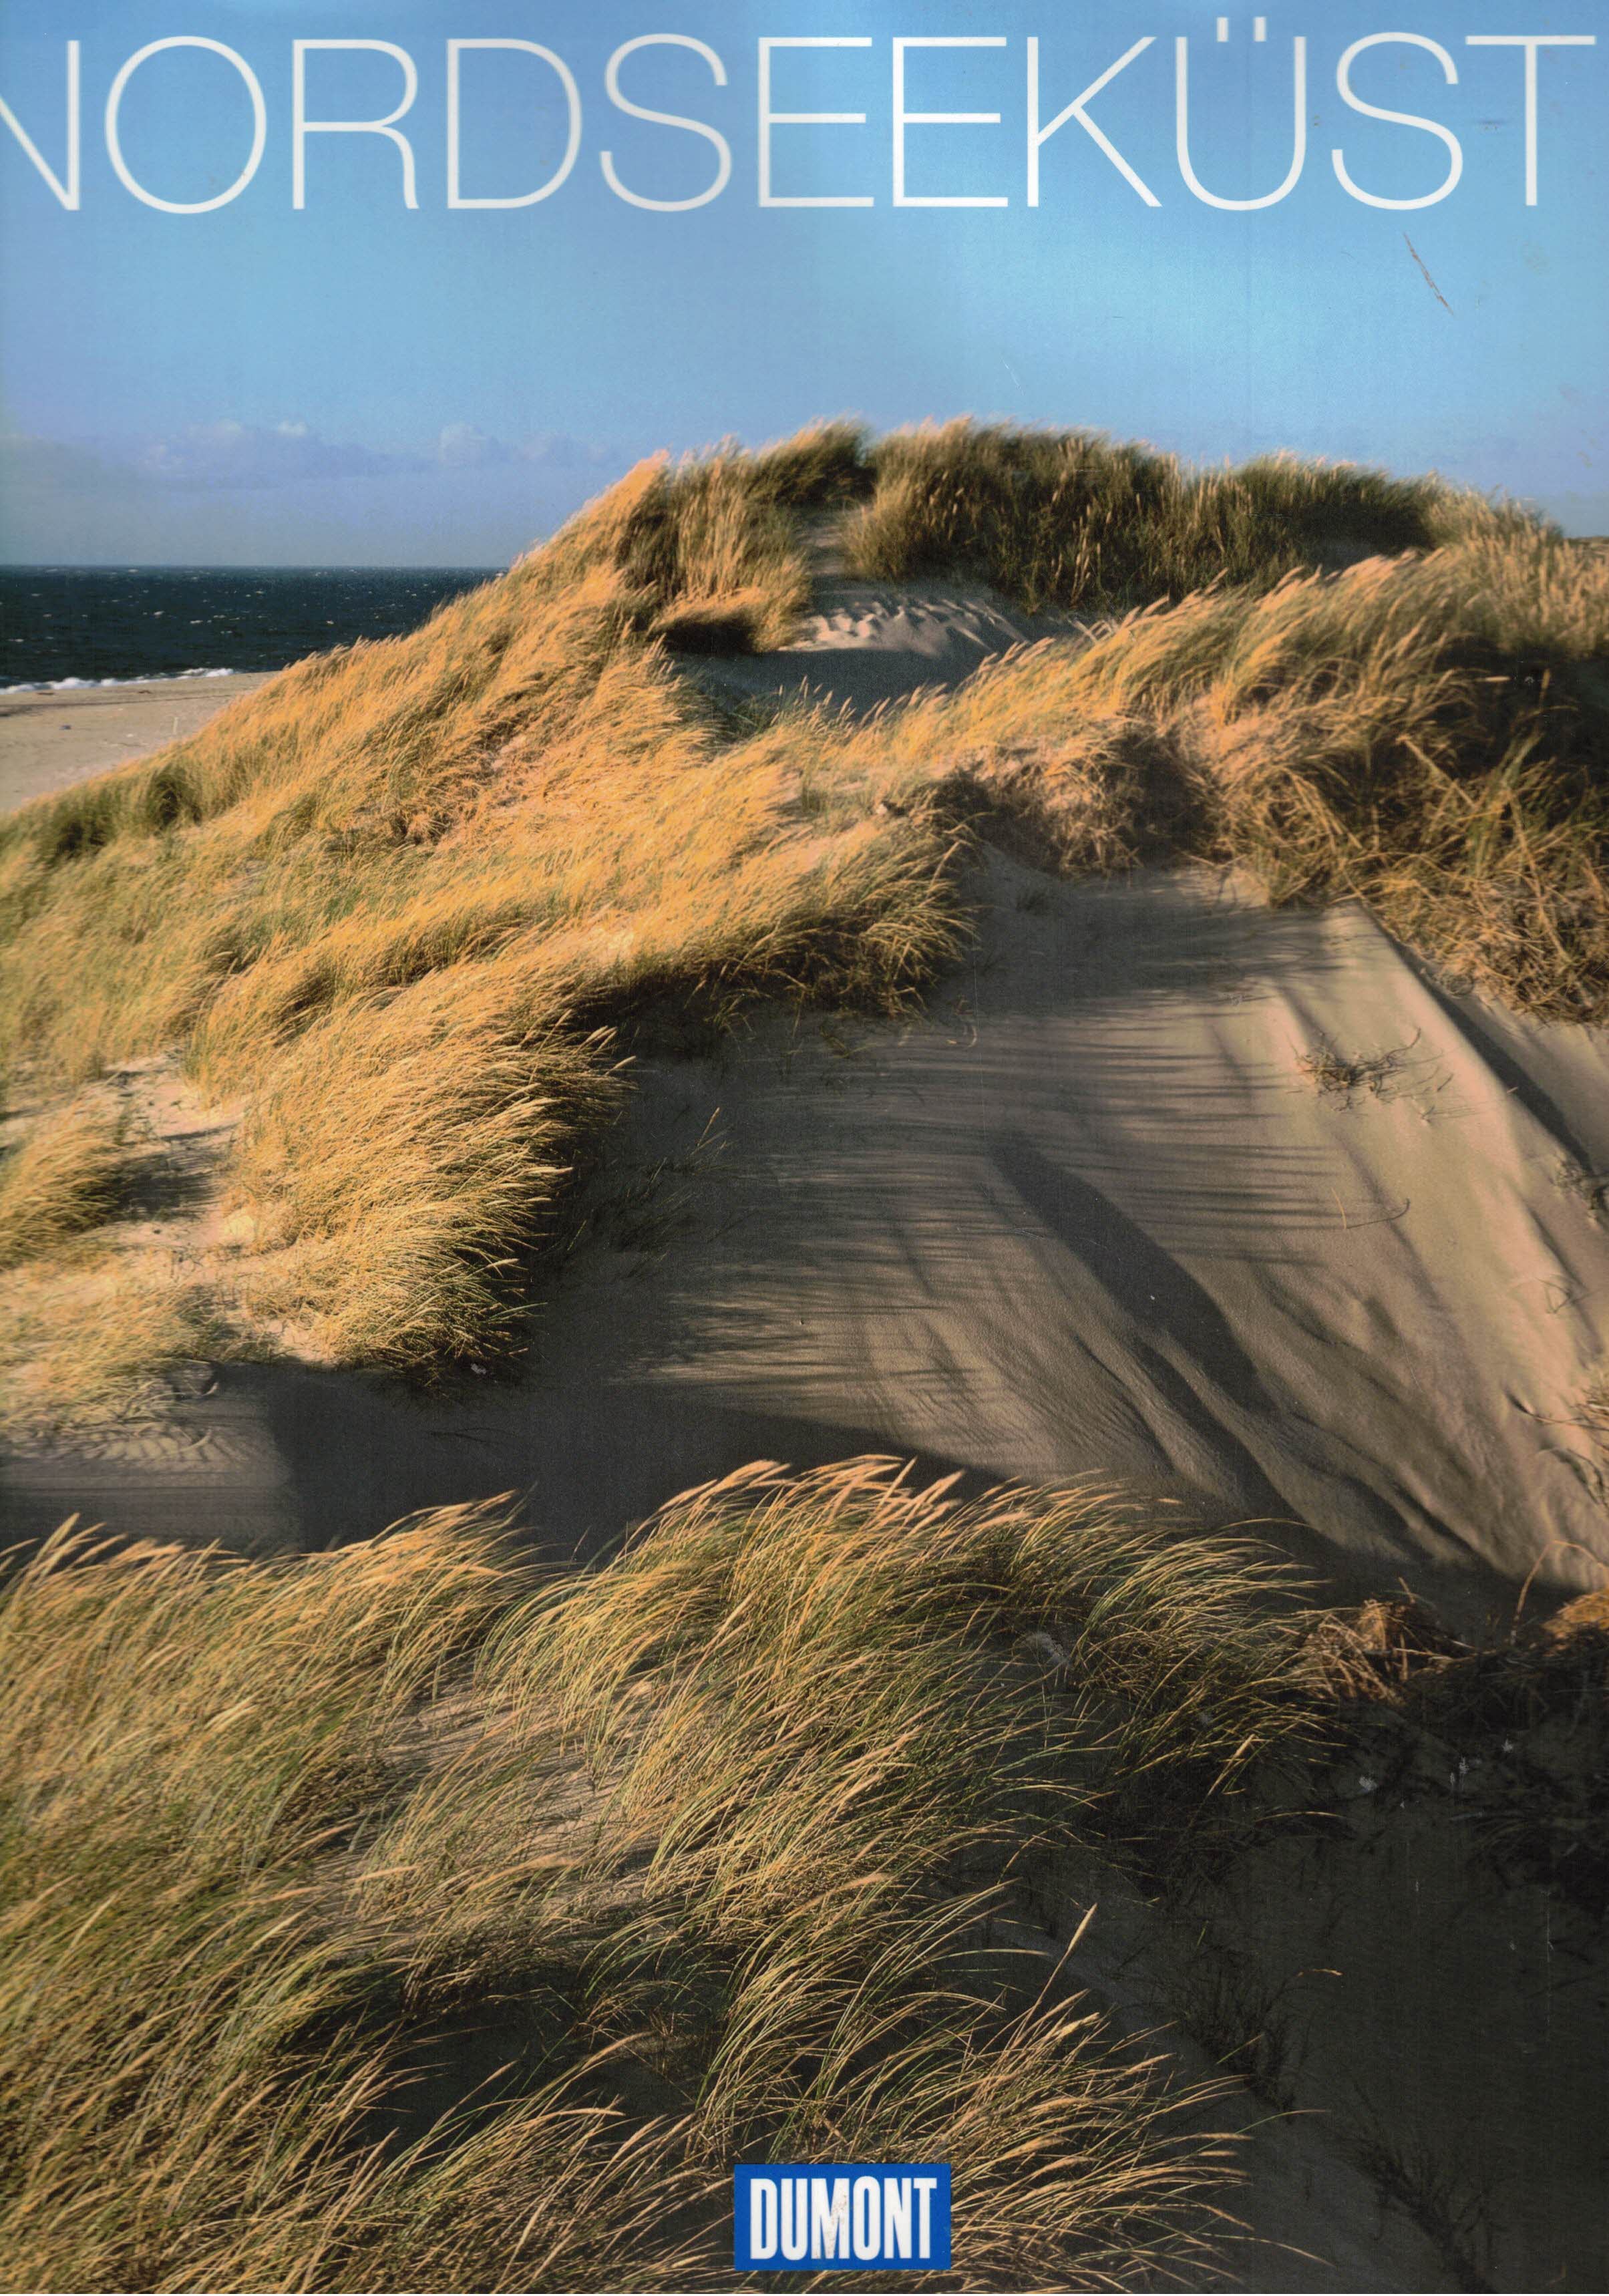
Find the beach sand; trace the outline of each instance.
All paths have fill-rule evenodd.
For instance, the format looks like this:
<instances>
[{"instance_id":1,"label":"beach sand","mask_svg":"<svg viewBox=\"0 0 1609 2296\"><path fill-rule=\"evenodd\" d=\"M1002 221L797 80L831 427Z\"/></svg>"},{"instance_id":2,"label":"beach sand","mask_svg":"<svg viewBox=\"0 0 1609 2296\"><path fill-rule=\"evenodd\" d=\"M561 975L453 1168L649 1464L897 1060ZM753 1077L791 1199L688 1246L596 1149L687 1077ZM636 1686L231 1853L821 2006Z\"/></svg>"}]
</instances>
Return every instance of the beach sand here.
<instances>
[{"instance_id":1,"label":"beach sand","mask_svg":"<svg viewBox=\"0 0 1609 2296\"><path fill-rule=\"evenodd\" d=\"M271 673L252 673L53 692L20 690L0 693L0 813L10 812L29 801L147 754L178 738L193 734L231 701L263 684Z\"/></svg>"}]
</instances>

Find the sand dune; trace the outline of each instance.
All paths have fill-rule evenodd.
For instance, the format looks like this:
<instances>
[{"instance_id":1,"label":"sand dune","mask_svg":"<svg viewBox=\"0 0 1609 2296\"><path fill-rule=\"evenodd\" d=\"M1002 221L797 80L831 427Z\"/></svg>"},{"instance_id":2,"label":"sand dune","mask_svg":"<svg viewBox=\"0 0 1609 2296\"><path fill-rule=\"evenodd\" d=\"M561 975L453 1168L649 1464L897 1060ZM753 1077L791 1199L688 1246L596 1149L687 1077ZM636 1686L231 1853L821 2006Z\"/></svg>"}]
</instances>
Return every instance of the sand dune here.
<instances>
[{"instance_id":1,"label":"sand dune","mask_svg":"<svg viewBox=\"0 0 1609 2296\"><path fill-rule=\"evenodd\" d=\"M1115 1479L1182 1500L1205 1521L1252 1522L1344 1598L1411 1587L1466 1632L1493 1613L1602 1582L1609 1557L1609 1445L1584 1422L1609 1319L1609 1032L1544 1027L1438 983L1357 906L1276 912L1232 873L1194 865L1069 883L992 853L976 872L977 947L903 1027L764 1017L714 1060L646 1058L603 1173L575 1206L575 1243L535 1306L533 1360L518 1381L467 1374L438 1395L293 1364L184 1366L159 1406L71 1444L14 1455L0 1471L0 1523L11 1538L46 1530L73 1510L126 1531L284 1553L367 1535L412 1509L518 1489L536 1539L554 1556L594 1551L675 1490L765 1456L806 1465L876 1449L973 1480ZM1246 2090L1213 2110L1253 2131L1246 2213L1257 2235L1301 2253L1244 2252L1239 2285L1360 2290L1521 2284L1540 2260L1567 2285L1601 2275L1591 2122L1602 2068L1596 1963L1562 1968L1552 1901L1538 1888L1492 1889L1457 1807L1458 1751L1381 1719L1423 1775L1390 1797L1354 1775L1331 1833L1276 1829L1174 1924L1109 1872L1087 1877L1099 1913L1080 1978L1124 2030L1154 2034L1213 1923L1222 1968L1260 1987L1225 2013L1290 2033L1296 2118ZM880 589L829 580L804 636L777 655L697 667L728 693L813 695L860 711L972 669L1044 629L979 592ZM1491 2272L1474 2280L1403 2181L1421 2158L1494 2203ZM1175 2035L1164 2046L1184 2071L1213 2072L1214 2055ZM1358 2137L1379 2132L1401 2154L1370 2161Z\"/></svg>"},{"instance_id":2,"label":"sand dune","mask_svg":"<svg viewBox=\"0 0 1609 2296\"><path fill-rule=\"evenodd\" d=\"M1609 1051L1601 1036L1542 1029L1437 990L1360 910L1273 913L1223 875L1198 869L1066 885L996 858L977 960L903 1030L762 1027L723 1062L645 1064L637 1103L588 1210L592 1230L537 1312L537 1357L519 1385L469 1381L469 1394L420 1403L378 1382L287 1366L225 1366L214 1391L71 1454L14 1459L6 1472L7 1527L36 1530L76 1505L126 1528L291 1546L368 1532L410 1507L512 1487L528 1491L533 1524L557 1550L603 1538L674 1488L763 1454L804 1463L877 1447L992 1476L1115 1475L1188 1498L1213 1518L1254 1519L1342 1588L1376 1592L1401 1576L1467 1624L1539 1564L1542 1587L1596 1585L1609 1553L1598 1447L1571 1419L1599 1363L1609 1261L1593 1176L1609 1172ZM1322 1091L1299 1063L1320 1046L1376 1068L1372 1081Z\"/></svg>"},{"instance_id":3,"label":"sand dune","mask_svg":"<svg viewBox=\"0 0 1609 2296\"><path fill-rule=\"evenodd\" d=\"M538 1305L534 1365L517 1385L487 1378L422 1402L380 1381L291 1365L226 1365L159 1416L5 1468L5 1527L35 1532L77 1507L127 1529L290 1548L367 1533L411 1508L513 1487L554 1551L593 1546L681 1487L763 1455L804 1464L880 1448L992 1477L1114 1476L1184 1497L1212 1519L1255 1520L1341 1590L1375 1592L1402 1577L1467 1624L1535 1570L1541 1588L1597 1585L1609 1554L1603 1445L1580 1422L1582 1394L1601 1374L1609 1292L1609 1046L1604 1033L1541 1027L1437 986L1360 908L1276 912L1227 875L1197 867L1067 884L994 856L978 889L984 916L976 956L903 1030L762 1024L721 1063L650 1063L565 1274ZM780 655L715 666L719 677L787 684L798 664L829 699L864 708L902 681L956 683L987 652L1033 633L986 598L827 583L812 632Z\"/></svg>"},{"instance_id":4,"label":"sand dune","mask_svg":"<svg viewBox=\"0 0 1609 2296\"><path fill-rule=\"evenodd\" d=\"M825 1071L729 1096L736 1167L723 1176L744 1239L685 1290L693 1353L668 1377L764 1411L876 1430L889 1445L1036 1480L1099 1471L1194 1494L1213 1512L1304 1521L1350 1578L1389 1583L1401 1570L1439 1590L1523 1576L1551 1540L1604 1549L1602 1496L1590 1439L1563 1423L1597 1365L1609 1247L1572 1173L1604 1168L1605 1048L1577 1040L1544 1096L1478 1013L1434 994L1362 914L1278 917L1200 872L1058 891L998 865L994 914L976 978L952 987L949 1016ZM1297 1068L1303 1052L1324 1043L1394 1062L1375 1092L1322 1095Z\"/></svg>"}]
</instances>

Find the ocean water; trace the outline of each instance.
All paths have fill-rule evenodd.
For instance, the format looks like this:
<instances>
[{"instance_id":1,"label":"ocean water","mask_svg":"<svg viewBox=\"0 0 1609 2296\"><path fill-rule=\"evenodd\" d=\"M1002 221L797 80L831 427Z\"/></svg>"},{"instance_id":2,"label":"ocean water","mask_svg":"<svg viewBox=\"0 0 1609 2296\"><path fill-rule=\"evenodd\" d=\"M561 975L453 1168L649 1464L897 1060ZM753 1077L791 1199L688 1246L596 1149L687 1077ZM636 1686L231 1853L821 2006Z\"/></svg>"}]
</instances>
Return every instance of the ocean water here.
<instances>
[{"instance_id":1,"label":"ocean water","mask_svg":"<svg viewBox=\"0 0 1609 2296\"><path fill-rule=\"evenodd\" d=\"M56 567L0 568L0 686L68 687L131 680L276 669L311 652L366 638L398 636L423 622L437 605L486 579L499 569L117 569Z\"/></svg>"}]
</instances>

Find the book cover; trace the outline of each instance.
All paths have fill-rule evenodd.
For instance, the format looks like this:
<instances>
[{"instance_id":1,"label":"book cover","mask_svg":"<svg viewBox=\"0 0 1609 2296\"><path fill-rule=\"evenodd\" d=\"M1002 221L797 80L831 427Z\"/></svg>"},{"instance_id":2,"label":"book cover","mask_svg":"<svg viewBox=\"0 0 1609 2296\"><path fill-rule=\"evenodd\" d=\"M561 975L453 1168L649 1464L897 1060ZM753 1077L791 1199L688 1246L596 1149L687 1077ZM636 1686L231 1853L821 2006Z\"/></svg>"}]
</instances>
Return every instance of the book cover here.
<instances>
[{"instance_id":1,"label":"book cover","mask_svg":"<svg viewBox=\"0 0 1609 2296\"><path fill-rule=\"evenodd\" d=\"M1604 478L1605 49L1591 1L1281 4L502 0L11 0L0 26L0 2281L13 2290L1600 2289L1609 2263L1609 496Z\"/></svg>"}]
</instances>

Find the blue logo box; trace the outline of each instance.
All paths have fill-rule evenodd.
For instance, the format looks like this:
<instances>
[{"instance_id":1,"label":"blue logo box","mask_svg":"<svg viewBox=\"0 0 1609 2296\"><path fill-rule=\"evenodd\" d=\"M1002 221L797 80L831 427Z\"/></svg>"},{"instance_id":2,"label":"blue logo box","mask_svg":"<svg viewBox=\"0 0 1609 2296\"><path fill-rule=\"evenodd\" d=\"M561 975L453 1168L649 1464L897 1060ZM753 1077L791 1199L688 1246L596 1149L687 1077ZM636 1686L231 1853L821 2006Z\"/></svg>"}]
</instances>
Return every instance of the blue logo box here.
<instances>
[{"instance_id":1,"label":"blue logo box","mask_svg":"<svg viewBox=\"0 0 1609 2296\"><path fill-rule=\"evenodd\" d=\"M951 2265L951 2171L946 2164L814 2164L739 2167L734 2169L734 2261L739 2271L858 2270L945 2271Z\"/></svg>"}]
</instances>

